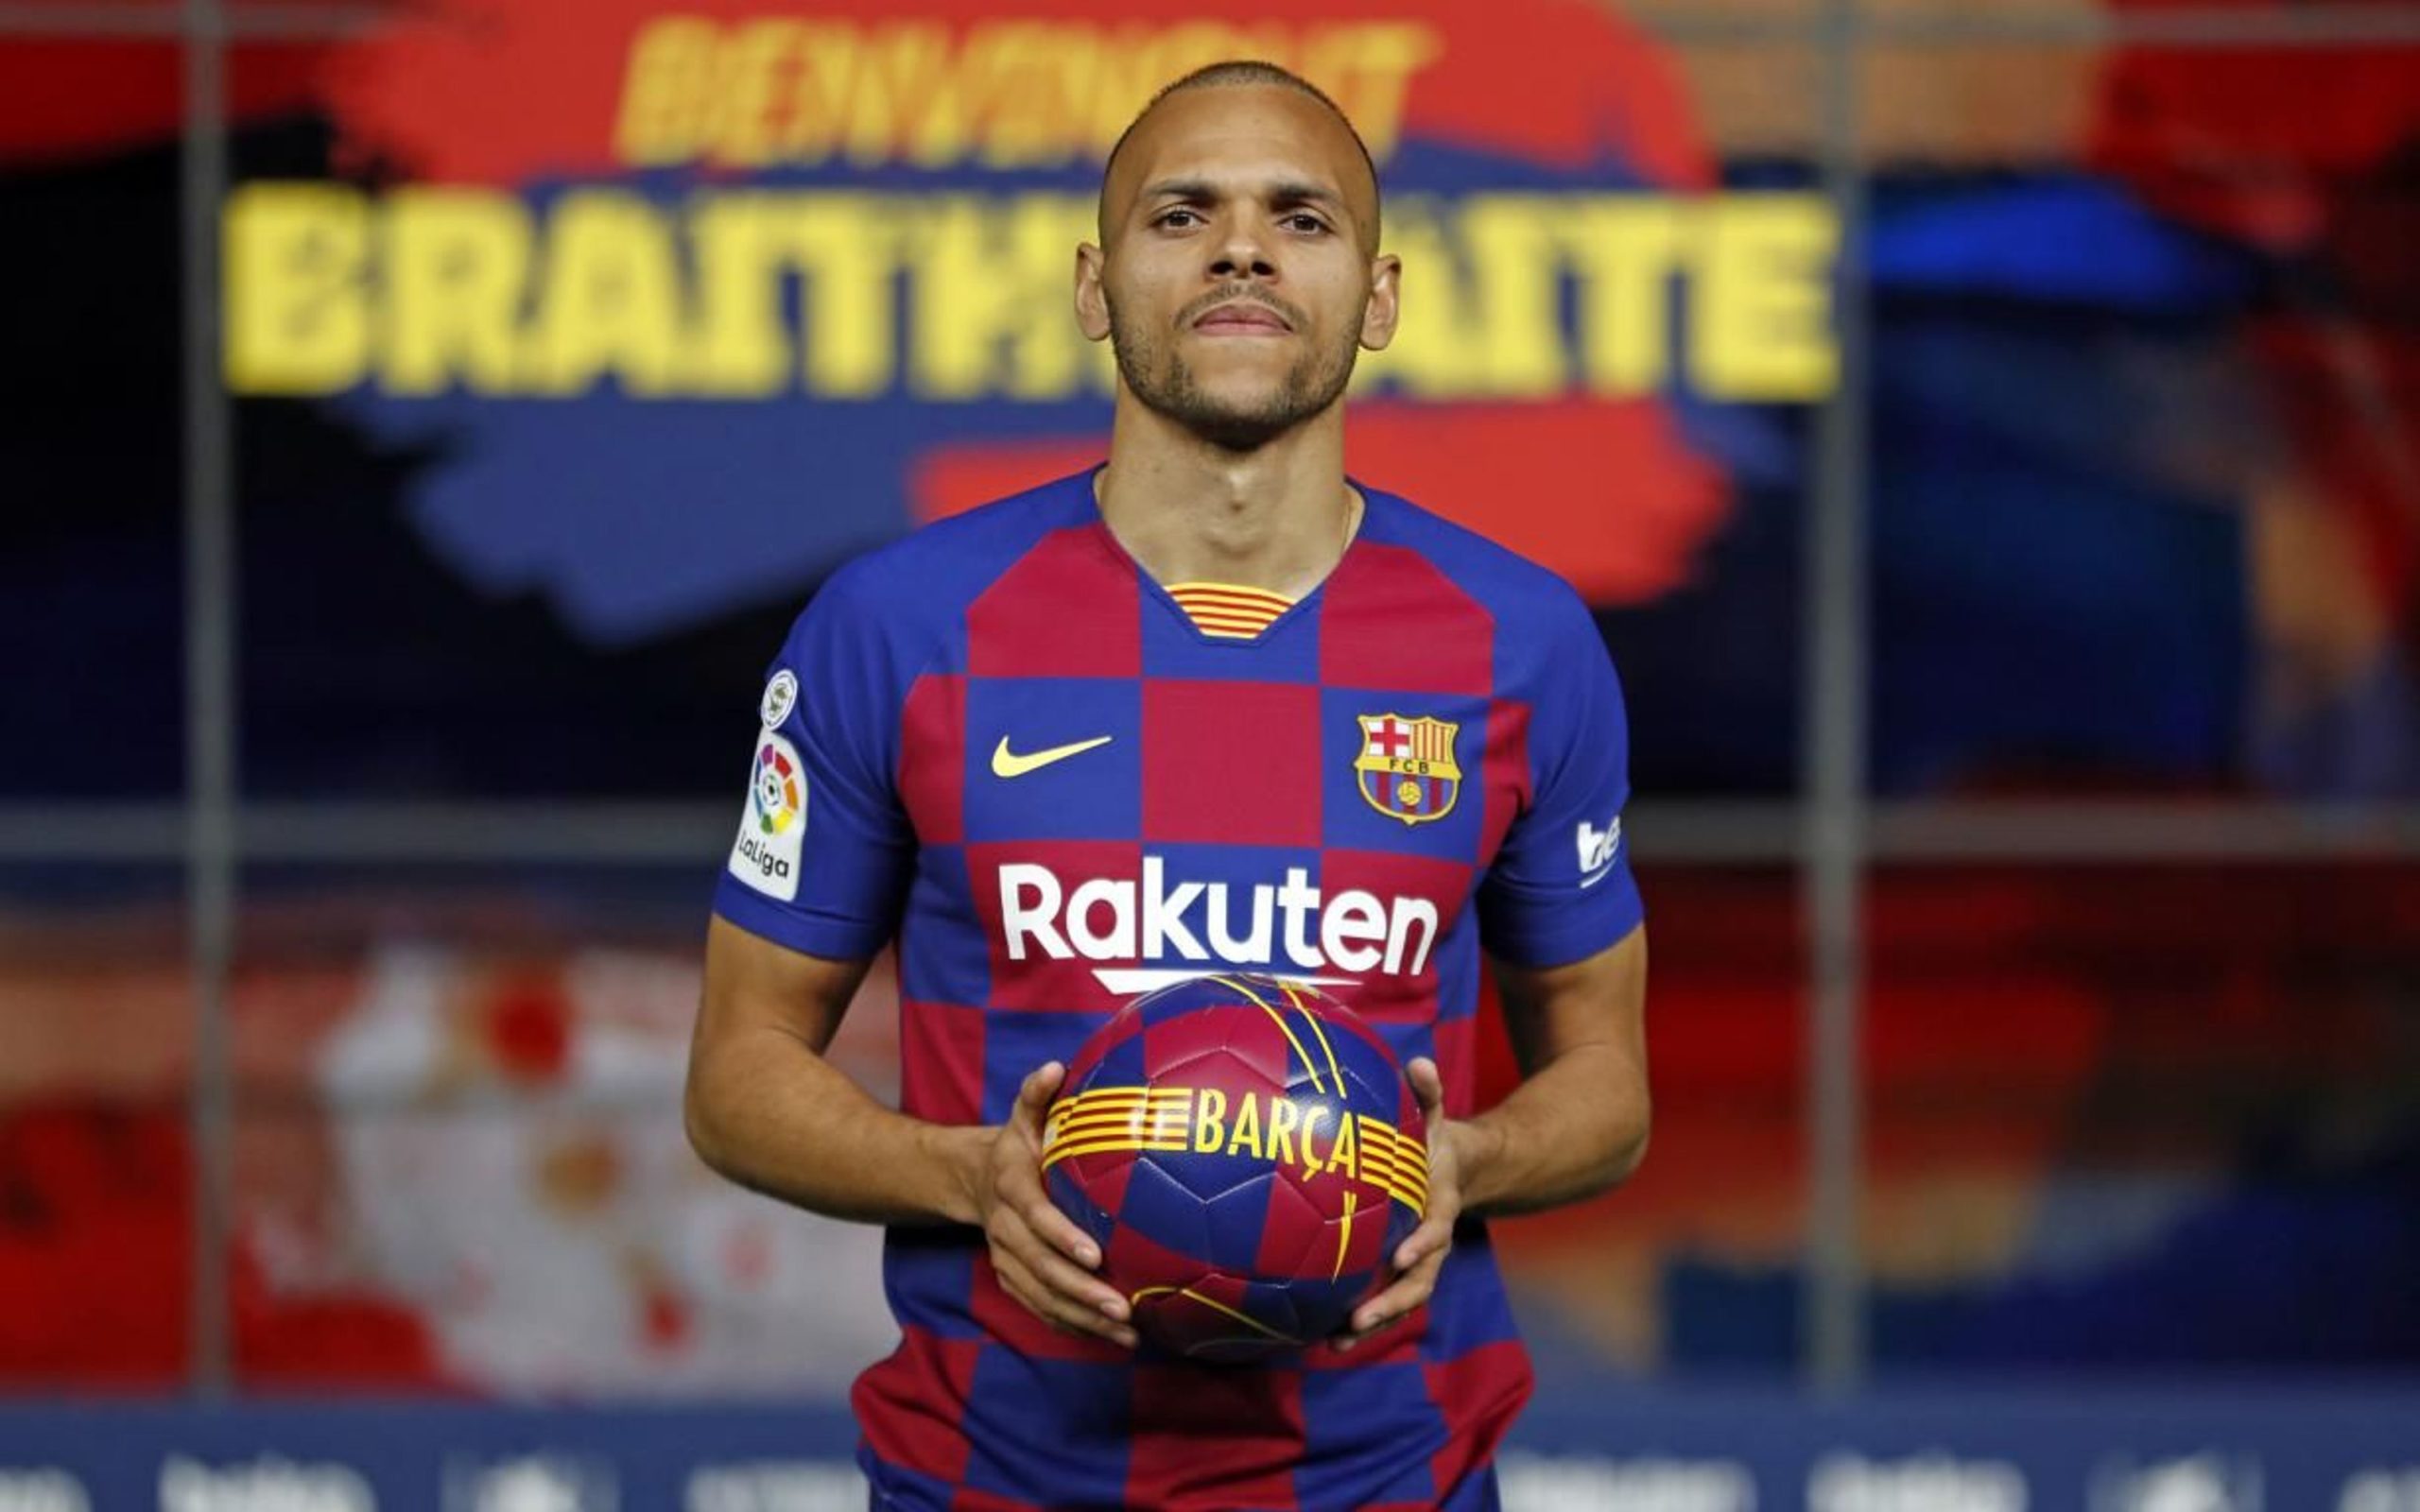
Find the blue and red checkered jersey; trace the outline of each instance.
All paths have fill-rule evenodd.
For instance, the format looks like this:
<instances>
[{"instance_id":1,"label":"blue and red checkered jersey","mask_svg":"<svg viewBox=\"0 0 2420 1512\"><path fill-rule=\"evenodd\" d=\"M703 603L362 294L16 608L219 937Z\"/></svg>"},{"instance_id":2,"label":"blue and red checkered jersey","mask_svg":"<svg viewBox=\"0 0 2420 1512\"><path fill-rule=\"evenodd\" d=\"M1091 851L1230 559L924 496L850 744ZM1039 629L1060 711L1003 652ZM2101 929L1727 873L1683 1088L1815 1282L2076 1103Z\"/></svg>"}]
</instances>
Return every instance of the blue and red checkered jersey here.
<instances>
[{"instance_id":1,"label":"blue and red checkered jersey","mask_svg":"<svg viewBox=\"0 0 2420 1512\"><path fill-rule=\"evenodd\" d=\"M1626 722L1615 672L1585 606L1553 575L1397 497L1369 488L1359 531L1326 581L1250 640L1208 633L1127 554L1100 520L1085 472L925 528L837 572L796 623L767 684L743 822L714 906L731 923L800 952L846 960L898 946L903 1110L944 1125L1003 1122L1024 1076L1047 1060L1066 1060L1132 995L1184 978L1237 968L1316 983L1365 1018L1399 1057L1437 1060L1450 1117L1471 1114L1481 950L1529 967L1573 962L1618 942L1642 920L1619 825L1627 792ZM886 1239L886 1287L904 1338L853 1392L876 1505L908 1508L1281 1508L1318 1512L1493 1505L1495 1449L1532 1382L1483 1225L1466 1224L1423 1312L1349 1355L1317 1347L1270 1366L1221 1366L1056 1333L1002 1291L976 1229L898 1227Z\"/></svg>"}]
</instances>

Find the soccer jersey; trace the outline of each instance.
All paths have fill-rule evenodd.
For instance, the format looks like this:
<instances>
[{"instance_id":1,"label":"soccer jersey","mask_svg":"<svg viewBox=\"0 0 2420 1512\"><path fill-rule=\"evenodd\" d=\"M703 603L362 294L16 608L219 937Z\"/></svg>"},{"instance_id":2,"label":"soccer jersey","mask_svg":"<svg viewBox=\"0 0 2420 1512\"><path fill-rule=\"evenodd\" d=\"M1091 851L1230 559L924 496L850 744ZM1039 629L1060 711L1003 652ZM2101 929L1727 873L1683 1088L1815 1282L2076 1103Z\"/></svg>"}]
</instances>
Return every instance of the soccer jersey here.
<instances>
[{"instance_id":1,"label":"soccer jersey","mask_svg":"<svg viewBox=\"0 0 2420 1512\"><path fill-rule=\"evenodd\" d=\"M941 1124L1001 1123L1034 1067L1064 1060L1132 995L1201 973L1242 968L1316 983L1368 1020L1399 1057L1437 1060L1451 1117L1472 1113L1480 949L1530 967L1580 960L1623 938L1642 918L1618 819L1627 795L1625 719L1614 670L1583 604L1552 575L1396 497L1370 489L1360 530L1327 580L1248 638L1212 633L1138 567L1102 523L1085 472L927 527L836 573L799 620L771 671L740 833L714 905L732 923L803 953L848 960L898 943L903 1110ZM1482 1224L1465 1223L1427 1307L1349 1355L1318 1347L1272 1365L1223 1367L1056 1333L1004 1293L974 1228L895 1228L887 1238L886 1286L904 1338L854 1389L875 1504L917 1509L1281 1508L1319 1512L1493 1505L1492 1454L1532 1383Z\"/></svg>"}]
</instances>

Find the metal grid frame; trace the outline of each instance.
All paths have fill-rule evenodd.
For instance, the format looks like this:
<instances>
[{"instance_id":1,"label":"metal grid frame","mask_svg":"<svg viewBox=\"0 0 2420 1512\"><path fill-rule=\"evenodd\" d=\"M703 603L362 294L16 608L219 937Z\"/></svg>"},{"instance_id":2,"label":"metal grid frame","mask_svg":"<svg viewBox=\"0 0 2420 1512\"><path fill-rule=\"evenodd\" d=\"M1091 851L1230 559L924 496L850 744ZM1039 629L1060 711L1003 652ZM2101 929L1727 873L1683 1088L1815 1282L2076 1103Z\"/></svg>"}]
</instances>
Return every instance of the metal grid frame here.
<instances>
[{"instance_id":1,"label":"metal grid frame","mask_svg":"<svg viewBox=\"0 0 2420 1512\"><path fill-rule=\"evenodd\" d=\"M2420 43L2420 4L2313 4L2260 12L2214 5L2144 10L1869 8L1868 0L1817 0L1793 16L1631 5L1629 15L1671 43L1806 44L1821 57L1820 179L1843 230L1838 329L1841 379L1818 417L1805 582L1803 707L1810 710L1795 801L1639 805L1632 827L1651 860L1796 867L1808 921L1809 1261L1802 1325L1802 1377L1809 1391L1832 1396L1856 1388L1866 1372L1858 1174L1864 880L1875 864L2420 858L2420 806L2272 805L2222 808L2143 802L1875 802L1867 789L1867 301L1860 256L1869 173L1858 153L1860 69L1865 46L2137 43L2199 49ZM189 1099L196 1200L189 1393L205 1400L233 1394L226 1264L233 1186L228 1002L242 865L251 862L662 864L709 860L728 825L721 806L637 802L592 804L245 802L237 788L237 544L231 404L220 376L217 210L229 184L227 84L230 46L242 41L340 38L377 28L391 12L338 0L0 0L0 38L164 40L180 46L183 87L181 168L187 776L182 802L0 803L0 863L60 860L182 863L186 880L189 967L199 1023Z\"/></svg>"}]
</instances>

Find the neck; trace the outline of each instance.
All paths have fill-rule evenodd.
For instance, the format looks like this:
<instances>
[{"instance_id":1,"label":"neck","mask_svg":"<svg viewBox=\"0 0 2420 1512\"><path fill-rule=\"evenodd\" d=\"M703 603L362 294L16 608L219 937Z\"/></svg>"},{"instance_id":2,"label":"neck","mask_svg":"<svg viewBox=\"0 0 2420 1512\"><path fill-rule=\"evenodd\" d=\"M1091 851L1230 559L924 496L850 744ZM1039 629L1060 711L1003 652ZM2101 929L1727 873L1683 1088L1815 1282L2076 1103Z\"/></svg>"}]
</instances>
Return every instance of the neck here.
<instances>
[{"instance_id":1,"label":"neck","mask_svg":"<svg viewBox=\"0 0 2420 1512\"><path fill-rule=\"evenodd\" d=\"M1206 442L1120 393L1107 466L1095 482L1101 515L1115 537L1154 580L1166 584L1205 580L1254 587L1298 598L1316 588L1339 562L1359 516L1360 501L1344 480L1340 405L1250 453L1236 453Z\"/></svg>"}]
</instances>

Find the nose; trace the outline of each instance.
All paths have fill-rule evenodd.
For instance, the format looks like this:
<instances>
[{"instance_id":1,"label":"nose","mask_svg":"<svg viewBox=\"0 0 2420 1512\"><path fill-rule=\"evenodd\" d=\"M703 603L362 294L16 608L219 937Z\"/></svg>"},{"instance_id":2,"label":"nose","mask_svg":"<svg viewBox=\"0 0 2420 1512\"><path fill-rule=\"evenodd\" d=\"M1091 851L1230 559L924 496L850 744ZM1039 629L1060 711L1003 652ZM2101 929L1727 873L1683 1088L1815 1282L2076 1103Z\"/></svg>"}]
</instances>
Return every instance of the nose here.
<instances>
[{"instance_id":1,"label":"nose","mask_svg":"<svg viewBox=\"0 0 2420 1512\"><path fill-rule=\"evenodd\" d=\"M1230 220L1219 242L1214 249L1208 273L1220 280L1275 277L1277 271L1260 230L1249 216L1236 216Z\"/></svg>"}]
</instances>

